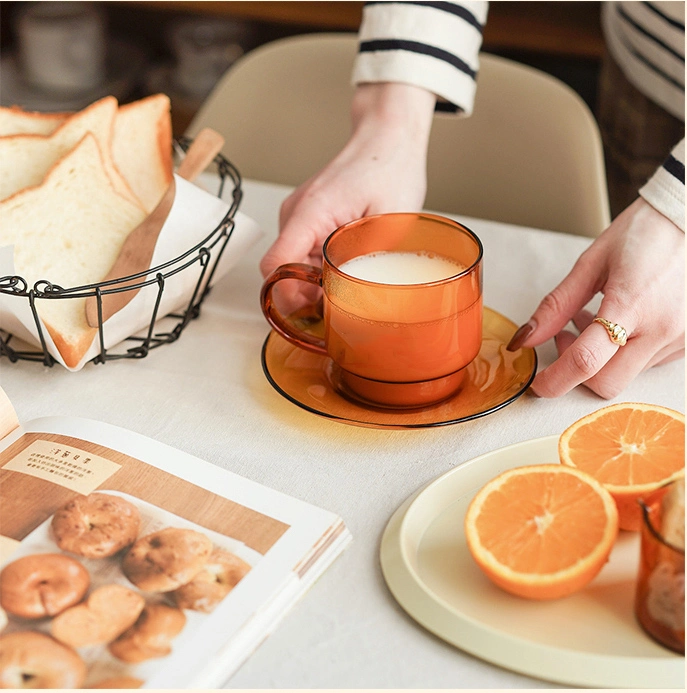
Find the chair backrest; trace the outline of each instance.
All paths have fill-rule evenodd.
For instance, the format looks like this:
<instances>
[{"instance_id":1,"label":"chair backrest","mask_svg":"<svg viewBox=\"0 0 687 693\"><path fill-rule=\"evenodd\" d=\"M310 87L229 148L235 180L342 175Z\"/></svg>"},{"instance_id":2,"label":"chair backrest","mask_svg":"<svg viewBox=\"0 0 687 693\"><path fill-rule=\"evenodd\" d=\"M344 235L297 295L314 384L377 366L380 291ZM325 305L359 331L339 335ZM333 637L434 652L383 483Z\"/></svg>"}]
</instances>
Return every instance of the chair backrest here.
<instances>
[{"instance_id":1,"label":"chair backrest","mask_svg":"<svg viewBox=\"0 0 687 693\"><path fill-rule=\"evenodd\" d=\"M503 58L481 53L474 114L468 119L445 113L436 113L429 145L426 209L590 236L597 236L610 222L602 144L597 124L581 97L561 81L541 71ZM244 177L297 186L317 172L342 148L350 134L351 71L357 48L356 34L325 33L291 37L268 43L244 55L220 80L186 130L191 137L204 126L214 127L226 137L224 152Z\"/></svg>"}]
</instances>

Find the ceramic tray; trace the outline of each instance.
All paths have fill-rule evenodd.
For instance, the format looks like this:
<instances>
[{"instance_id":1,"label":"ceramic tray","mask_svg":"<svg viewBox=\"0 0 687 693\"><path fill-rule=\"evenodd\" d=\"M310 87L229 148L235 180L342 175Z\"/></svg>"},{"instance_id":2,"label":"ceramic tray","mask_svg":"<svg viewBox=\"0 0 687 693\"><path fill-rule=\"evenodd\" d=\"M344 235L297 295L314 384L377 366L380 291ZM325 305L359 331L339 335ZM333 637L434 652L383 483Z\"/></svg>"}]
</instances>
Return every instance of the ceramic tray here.
<instances>
[{"instance_id":1,"label":"ceramic tray","mask_svg":"<svg viewBox=\"0 0 687 693\"><path fill-rule=\"evenodd\" d=\"M635 583L639 562L639 534L621 531L608 563L591 583L574 595L558 600L538 602L512 596L492 584L474 563L464 538L463 523L469 501L484 484L504 470L529 464L558 463L557 447L558 435L520 443L483 455L443 475L409 499L391 517L381 543L381 568L392 594L414 620L444 640L473 655L519 673L572 686L638 688L685 688L685 659L651 640L636 622L633 611Z\"/></svg>"}]
</instances>

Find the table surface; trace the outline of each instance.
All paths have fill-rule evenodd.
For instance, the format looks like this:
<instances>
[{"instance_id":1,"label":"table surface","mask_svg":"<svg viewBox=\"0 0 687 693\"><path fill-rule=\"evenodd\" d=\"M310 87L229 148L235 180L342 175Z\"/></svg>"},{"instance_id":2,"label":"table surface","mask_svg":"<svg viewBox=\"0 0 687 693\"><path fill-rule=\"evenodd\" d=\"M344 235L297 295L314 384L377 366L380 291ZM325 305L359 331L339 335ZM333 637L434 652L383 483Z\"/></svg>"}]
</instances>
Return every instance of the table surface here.
<instances>
[{"instance_id":1,"label":"table surface","mask_svg":"<svg viewBox=\"0 0 687 693\"><path fill-rule=\"evenodd\" d=\"M260 224L266 234L233 271L219 282L204 303L201 317L187 328L178 342L156 349L144 360L120 360L70 373L59 366L49 369L37 363L0 361L0 383L14 405L21 421L56 414L86 417L125 427L173 446L256 481L338 513L349 526L355 540L226 685L235 688L551 688L553 684L504 670L460 651L438 639L409 618L388 591L379 566L380 538L390 517L406 498L432 479L483 453L528 439L557 434L580 417L608 403L581 387L554 401L526 394L509 406L483 418L460 424L420 430L380 430L349 426L312 415L284 399L269 385L261 369L260 350L269 330L259 308L259 260L277 234L279 206L290 188L245 180L241 210ZM481 237L485 250L484 303L519 324L527 320L541 298L563 278L590 239L458 217ZM680 360L641 374L617 400L655 403L684 411L684 360ZM555 347L550 342L537 349L541 369L555 358Z\"/></svg>"}]
</instances>

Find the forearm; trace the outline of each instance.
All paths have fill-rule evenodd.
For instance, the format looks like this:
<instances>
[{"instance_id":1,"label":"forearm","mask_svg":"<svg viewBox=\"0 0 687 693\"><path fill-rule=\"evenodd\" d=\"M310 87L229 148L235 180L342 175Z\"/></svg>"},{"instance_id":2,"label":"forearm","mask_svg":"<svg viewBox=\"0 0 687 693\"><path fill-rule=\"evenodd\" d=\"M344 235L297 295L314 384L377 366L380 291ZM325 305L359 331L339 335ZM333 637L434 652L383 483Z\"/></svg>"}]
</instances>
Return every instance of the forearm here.
<instances>
[{"instance_id":1,"label":"forearm","mask_svg":"<svg viewBox=\"0 0 687 693\"><path fill-rule=\"evenodd\" d=\"M376 142L385 141L393 145L400 143L419 152L426 152L431 128L436 98L434 94L422 88L406 84L382 82L358 85L352 102L351 115L354 139Z\"/></svg>"}]
</instances>

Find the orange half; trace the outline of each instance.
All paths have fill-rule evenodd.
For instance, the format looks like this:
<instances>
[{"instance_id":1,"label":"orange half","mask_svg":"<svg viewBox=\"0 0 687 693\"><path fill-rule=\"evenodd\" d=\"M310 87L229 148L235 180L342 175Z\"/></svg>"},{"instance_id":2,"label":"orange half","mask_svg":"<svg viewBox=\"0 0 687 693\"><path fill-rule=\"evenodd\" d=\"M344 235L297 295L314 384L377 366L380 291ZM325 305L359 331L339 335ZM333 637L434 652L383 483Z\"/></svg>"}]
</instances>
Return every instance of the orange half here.
<instances>
[{"instance_id":1,"label":"orange half","mask_svg":"<svg viewBox=\"0 0 687 693\"><path fill-rule=\"evenodd\" d=\"M585 472L558 464L525 466L504 472L486 484L472 500L465 517L465 530L468 547L474 559L487 577L504 590L521 597L542 600L564 597L581 589L595 577L608 559L618 532L618 514L613 498L601 484Z\"/></svg>"},{"instance_id":2,"label":"orange half","mask_svg":"<svg viewBox=\"0 0 687 693\"><path fill-rule=\"evenodd\" d=\"M559 460L565 465L586 471L606 487L617 503L621 529L637 531L641 526L641 509L637 500L663 485L684 475L685 457L685 414L658 405L635 403L619 403L602 408L580 419L563 432L559 440Z\"/></svg>"}]
</instances>

